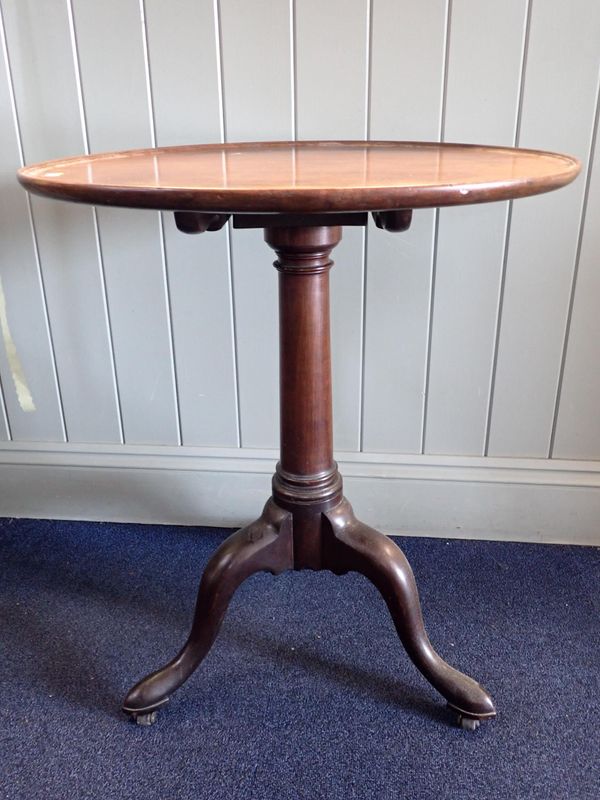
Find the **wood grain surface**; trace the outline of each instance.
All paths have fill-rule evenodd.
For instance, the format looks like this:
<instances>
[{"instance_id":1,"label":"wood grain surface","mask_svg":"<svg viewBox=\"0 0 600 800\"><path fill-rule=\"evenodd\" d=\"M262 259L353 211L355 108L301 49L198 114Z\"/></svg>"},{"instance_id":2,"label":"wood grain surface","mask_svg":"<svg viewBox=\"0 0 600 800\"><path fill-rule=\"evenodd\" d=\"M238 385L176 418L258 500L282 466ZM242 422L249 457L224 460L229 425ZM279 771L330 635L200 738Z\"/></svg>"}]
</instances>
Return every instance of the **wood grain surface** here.
<instances>
[{"instance_id":1,"label":"wood grain surface","mask_svg":"<svg viewBox=\"0 0 600 800\"><path fill-rule=\"evenodd\" d=\"M581 168L576 158L542 151L472 145L404 142L320 141L316 142L267 142L155 148L98 154L48 162L23 168L18 173L20 182L32 192L77 202L147 208L239 212L304 213L432 207L495 201L546 192L572 182Z\"/></svg>"}]
</instances>

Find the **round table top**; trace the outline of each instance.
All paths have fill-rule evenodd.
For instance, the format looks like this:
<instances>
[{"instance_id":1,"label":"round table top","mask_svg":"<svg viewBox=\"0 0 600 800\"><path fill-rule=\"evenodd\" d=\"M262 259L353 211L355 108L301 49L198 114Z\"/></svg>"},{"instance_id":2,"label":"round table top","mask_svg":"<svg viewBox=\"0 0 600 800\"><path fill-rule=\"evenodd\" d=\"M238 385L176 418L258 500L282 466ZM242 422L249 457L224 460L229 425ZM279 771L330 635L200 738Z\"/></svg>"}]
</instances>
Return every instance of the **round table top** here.
<instances>
[{"instance_id":1,"label":"round table top","mask_svg":"<svg viewBox=\"0 0 600 800\"><path fill-rule=\"evenodd\" d=\"M485 202L521 197L553 190L573 181L581 168L577 158L543 151L461 144L369 141L313 141L198 145L115 152L50 161L22 168L18 174L19 180L29 191L61 199L92 204L161 209L249 213L318 213L405 209Z\"/></svg>"}]
</instances>

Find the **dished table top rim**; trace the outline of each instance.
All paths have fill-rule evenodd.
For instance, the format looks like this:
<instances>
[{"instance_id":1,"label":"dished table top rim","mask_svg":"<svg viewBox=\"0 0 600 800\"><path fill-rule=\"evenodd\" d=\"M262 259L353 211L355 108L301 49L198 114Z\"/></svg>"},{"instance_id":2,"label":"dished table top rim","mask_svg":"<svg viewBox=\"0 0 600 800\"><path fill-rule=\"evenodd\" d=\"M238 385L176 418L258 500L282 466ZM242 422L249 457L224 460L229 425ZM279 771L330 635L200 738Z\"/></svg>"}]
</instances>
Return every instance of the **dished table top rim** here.
<instances>
[{"instance_id":1,"label":"dished table top rim","mask_svg":"<svg viewBox=\"0 0 600 800\"><path fill-rule=\"evenodd\" d=\"M310 141L242 142L137 149L61 158L24 167L17 172L20 182L33 193L83 203L169 210L212 211L234 213L312 213L347 212L457 205L512 199L550 191L570 183L582 168L577 158L549 151L458 143L338 140Z\"/></svg>"}]
</instances>

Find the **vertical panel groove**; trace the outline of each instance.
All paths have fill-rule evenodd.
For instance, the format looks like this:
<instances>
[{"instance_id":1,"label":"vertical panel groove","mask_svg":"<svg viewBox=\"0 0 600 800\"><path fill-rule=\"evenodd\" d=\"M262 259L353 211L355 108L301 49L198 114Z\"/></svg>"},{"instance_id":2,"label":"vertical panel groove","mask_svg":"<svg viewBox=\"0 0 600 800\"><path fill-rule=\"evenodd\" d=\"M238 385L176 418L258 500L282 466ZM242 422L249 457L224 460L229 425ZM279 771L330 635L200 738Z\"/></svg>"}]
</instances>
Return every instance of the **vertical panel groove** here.
<instances>
[{"instance_id":1,"label":"vertical panel groove","mask_svg":"<svg viewBox=\"0 0 600 800\"><path fill-rule=\"evenodd\" d=\"M298 139L298 129L297 122L298 118L297 107L297 74L296 31L296 0L290 0L289 12L290 22L290 47L291 79L290 83L291 93L292 132L294 141Z\"/></svg>"},{"instance_id":2,"label":"vertical panel groove","mask_svg":"<svg viewBox=\"0 0 600 800\"><path fill-rule=\"evenodd\" d=\"M152 86L149 59L147 30L146 23L145 0L139 0L139 7L141 28L143 57L144 61L144 72L146 88L148 121L150 130L151 147L156 147L156 130L154 110Z\"/></svg>"},{"instance_id":3,"label":"vertical panel groove","mask_svg":"<svg viewBox=\"0 0 600 800\"><path fill-rule=\"evenodd\" d=\"M371 94L372 49L373 29L372 16L373 18L373 0L368 0L366 10L367 17L366 22L366 37L365 42L366 52L365 63L366 67L365 72L365 114L364 135L366 140L370 139L370 118Z\"/></svg>"},{"instance_id":4,"label":"vertical panel groove","mask_svg":"<svg viewBox=\"0 0 600 800\"><path fill-rule=\"evenodd\" d=\"M364 448L364 429L365 373L366 339L367 289L368 235L369 229L368 221L363 230L362 274L361 279L362 283L361 314L360 327L361 331L360 344L360 357L361 361L360 368L358 438L358 449L362 452ZM364 135L366 140L370 139L372 54L373 30L373 0L368 0L366 10L367 18L366 22L365 95L365 116Z\"/></svg>"},{"instance_id":5,"label":"vertical panel groove","mask_svg":"<svg viewBox=\"0 0 600 800\"><path fill-rule=\"evenodd\" d=\"M420 452L424 454L425 450L428 402L430 379L431 357L435 289L439 232L439 219L440 209L436 208L434 212L434 229L431 266L430 295L429 300L427 328L427 340L425 362L425 370L422 413L421 442ZM448 79L448 73L450 46L452 4L453 0L447 0L444 46L444 57L442 81L442 91L439 126L439 141L444 142Z\"/></svg>"},{"instance_id":6,"label":"vertical panel groove","mask_svg":"<svg viewBox=\"0 0 600 800\"><path fill-rule=\"evenodd\" d=\"M109 349L111 370L117 414L120 444L124 444L124 434L121 403L116 366L114 344L106 283L105 269L100 237L97 211L95 205L92 209L93 224L102 296L102 304L104 313ZM87 155L90 151L86 112L81 77L81 71L72 0L67 0L67 10L75 78L81 127L85 151Z\"/></svg>"},{"instance_id":7,"label":"vertical panel groove","mask_svg":"<svg viewBox=\"0 0 600 800\"><path fill-rule=\"evenodd\" d=\"M177 367L175 355L175 347L173 326L172 299L169 277L168 261L166 249L163 212L158 212L159 233L160 245L162 257L162 269L165 298L165 307L169 337L169 348L171 364L171 375L174 393L177 436L177 442L180 446L183 442L182 435L182 431Z\"/></svg>"},{"instance_id":8,"label":"vertical panel groove","mask_svg":"<svg viewBox=\"0 0 600 800\"><path fill-rule=\"evenodd\" d=\"M165 305L169 338L169 350L171 365L171 373L175 402L175 407L177 434L177 444L182 445L182 435L180 405L174 339L172 313L172 306L164 230L164 221L162 213L158 211L158 218ZM146 80L147 102L149 117L151 140L152 147L156 147L156 128L149 55L145 8L145 0L139 0L139 4L145 76Z\"/></svg>"},{"instance_id":9,"label":"vertical panel groove","mask_svg":"<svg viewBox=\"0 0 600 800\"><path fill-rule=\"evenodd\" d=\"M28 219L32 240L36 271L42 300L44 324L49 344L52 374L54 379L63 441L68 441L67 431L55 353L54 344L48 310L45 284L42 271L37 235L34 220L30 194L26 191L26 198L28 213ZM7 76L8 89L15 133L16 137L20 166L24 165L24 154L20 124L16 102L14 87L2 7L0 2L0 39Z\"/></svg>"},{"instance_id":10,"label":"vertical panel groove","mask_svg":"<svg viewBox=\"0 0 600 800\"><path fill-rule=\"evenodd\" d=\"M36 267L39 284L43 302L44 322L50 346L51 361L52 373L55 381L61 428L64 441L68 441L68 434L64 412L61 390L56 361L55 349L47 305L47 294L42 270L36 229L33 214L30 195L27 192L27 201L29 221L34 250Z\"/></svg>"},{"instance_id":11,"label":"vertical panel groove","mask_svg":"<svg viewBox=\"0 0 600 800\"><path fill-rule=\"evenodd\" d=\"M232 360L234 375L234 398L236 413L236 430L237 446L242 447L241 413L239 398L239 383L238 350L235 294L233 268L232 226L230 219L226 224L227 231L226 238L228 273L229 303L230 324L232 347ZM220 139L223 144L227 141L227 128L225 110L225 99L222 32L220 5L220 0L213 0L213 11L215 30L215 48L217 59L217 72L220 124Z\"/></svg>"},{"instance_id":12,"label":"vertical panel groove","mask_svg":"<svg viewBox=\"0 0 600 800\"><path fill-rule=\"evenodd\" d=\"M502 314L506 281L506 276L512 219L513 201L509 201L507 213L505 233L502 256L502 261L494 337L494 342L492 356L492 364L488 394L488 401L483 452L484 457L488 455L493 407L493 400L495 387ZM524 90L533 0L528 0L526 10L519 87L513 142L514 147L519 145L523 108Z\"/></svg>"},{"instance_id":13,"label":"vertical panel groove","mask_svg":"<svg viewBox=\"0 0 600 800\"><path fill-rule=\"evenodd\" d=\"M162 263L163 280L165 296L165 306L169 335L169 347L171 363L171 371L175 400L175 408L178 444L182 445L182 433L178 382L176 365L170 289L164 229L164 222L162 213L158 211L159 233ZM139 0L142 34L142 42L149 118L151 141L152 147L156 147L156 127L149 54L145 7L145 0Z\"/></svg>"},{"instance_id":14,"label":"vertical panel groove","mask_svg":"<svg viewBox=\"0 0 600 800\"><path fill-rule=\"evenodd\" d=\"M9 442L12 441L12 434L10 428L10 423L8 417L8 412L6 406L6 401L4 397L4 386L2 382L2 378L0 376L0 408L2 411L2 418L4 421L4 426L6 429L6 433ZM0 27L2 27L2 37L3 45L2 49L5 61L8 63L8 54L4 45L4 25L2 15L2 8L0 4Z\"/></svg>"},{"instance_id":15,"label":"vertical panel groove","mask_svg":"<svg viewBox=\"0 0 600 800\"><path fill-rule=\"evenodd\" d=\"M552 458L554 450L556 433L568 346L579 267L583 238L585 227L590 186L598 132L600 105L600 72L599 78L591 140L588 158L586 177L574 264L569 298L569 302L562 347L560 366L555 398L552 427L548 454L548 458Z\"/></svg>"},{"instance_id":16,"label":"vertical panel groove","mask_svg":"<svg viewBox=\"0 0 600 800\"><path fill-rule=\"evenodd\" d=\"M7 435L7 440L12 442L12 435L5 401L4 390L2 380L0 375L0 407L2 414L2 418L6 429Z\"/></svg>"}]
</instances>

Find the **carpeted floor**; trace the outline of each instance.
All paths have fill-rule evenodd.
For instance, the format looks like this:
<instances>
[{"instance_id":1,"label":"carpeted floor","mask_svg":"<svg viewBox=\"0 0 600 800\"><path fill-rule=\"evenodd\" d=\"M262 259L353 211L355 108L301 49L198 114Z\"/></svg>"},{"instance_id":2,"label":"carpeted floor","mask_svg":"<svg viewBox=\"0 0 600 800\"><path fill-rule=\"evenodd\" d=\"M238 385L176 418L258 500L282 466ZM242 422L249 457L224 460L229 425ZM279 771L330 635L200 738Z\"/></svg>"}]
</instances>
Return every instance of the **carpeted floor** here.
<instances>
[{"instance_id":1,"label":"carpeted floor","mask_svg":"<svg viewBox=\"0 0 600 800\"><path fill-rule=\"evenodd\" d=\"M600 796L600 549L421 539L400 540L417 576L430 637L442 655L485 685L496 701L500 716L471 734L454 727L450 712L405 656L379 594L364 578L311 572L251 577L236 594L218 641L202 667L172 699L153 728L132 725L118 710L123 695L134 681L172 656L186 637L201 568L227 531L171 527L21 520L0 521L0 797L15 800L99 798L230 800L457 798L598 800Z\"/></svg>"}]
</instances>

